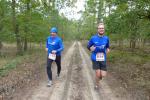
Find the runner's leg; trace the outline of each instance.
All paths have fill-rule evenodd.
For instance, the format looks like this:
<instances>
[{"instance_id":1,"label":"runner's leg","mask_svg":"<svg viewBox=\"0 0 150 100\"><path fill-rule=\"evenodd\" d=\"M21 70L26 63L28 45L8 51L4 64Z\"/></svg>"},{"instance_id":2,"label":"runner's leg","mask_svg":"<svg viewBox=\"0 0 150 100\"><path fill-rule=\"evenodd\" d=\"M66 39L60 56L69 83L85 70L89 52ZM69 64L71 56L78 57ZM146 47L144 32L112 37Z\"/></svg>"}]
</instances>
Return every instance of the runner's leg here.
<instances>
[{"instance_id":1,"label":"runner's leg","mask_svg":"<svg viewBox=\"0 0 150 100\"><path fill-rule=\"evenodd\" d=\"M101 73L100 69L97 69L96 72L96 85L99 86L100 76L101 78Z\"/></svg>"},{"instance_id":2,"label":"runner's leg","mask_svg":"<svg viewBox=\"0 0 150 100\"><path fill-rule=\"evenodd\" d=\"M55 61L57 65L57 74L59 77L61 70L61 56L57 56L56 59L56 61Z\"/></svg>"},{"instance_id":3,"label":"runner's leg","mask_svg":"<svg viewBox=\"0 0 150 100\"><path fill-rule=\"evenodd\" d=\"M47 73L49 80L52 80L52 73L51 66L53 61L47 58Z\"/></svg>"}]
</instances>

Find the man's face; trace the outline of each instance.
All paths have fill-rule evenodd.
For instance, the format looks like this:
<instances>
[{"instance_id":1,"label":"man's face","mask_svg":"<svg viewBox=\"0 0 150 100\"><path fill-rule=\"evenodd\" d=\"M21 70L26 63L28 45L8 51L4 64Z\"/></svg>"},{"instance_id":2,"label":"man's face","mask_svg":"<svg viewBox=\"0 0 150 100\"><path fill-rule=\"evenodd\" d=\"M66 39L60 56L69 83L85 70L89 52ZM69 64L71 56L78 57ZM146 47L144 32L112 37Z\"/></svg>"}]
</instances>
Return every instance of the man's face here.
<instances>
[{"instance_id":1,"label":"man's face","mask_svg":"<svg viewBox=\"0 0 150 100\"><path fill-rule=\"evenodd\" d=\"M53 32L52 31L51 36L56 36L57 34Z\"/></svg>"},{"instance_id":2,"label":"man's face","mask_svg":"<svg viewBox=\"0 0 150 100\"><path fill-rule=\"evenodd\" d=\"M98 28L98 33L101 35L103 35L105 31L104 29L104 25L99 25Z\"/></svg>"}]
</instances>

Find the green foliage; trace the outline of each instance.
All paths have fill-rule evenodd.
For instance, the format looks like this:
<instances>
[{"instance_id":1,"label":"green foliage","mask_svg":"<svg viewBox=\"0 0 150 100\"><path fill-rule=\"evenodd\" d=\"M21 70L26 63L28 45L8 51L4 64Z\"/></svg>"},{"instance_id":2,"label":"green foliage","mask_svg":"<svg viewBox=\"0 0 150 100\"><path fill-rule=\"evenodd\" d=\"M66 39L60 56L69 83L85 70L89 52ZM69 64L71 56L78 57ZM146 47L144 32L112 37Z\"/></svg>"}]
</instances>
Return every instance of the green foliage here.
<instances>
[{"instance_id":1,"label":"green foliage","mask_svg":"<svg viewBox=\"0 0 150 100\"><path fill-rule=\"evenodd\" d=\"M5 0L0 0L0 39L1 41L8 40L7 36L8 37L10 37L10 41L13 36L10 36L10 30L9 32L10 26L10 14L12 13L9 12L10 8L6 5L9 5L9 2Z\"/></svg>"},{"instance_id":2,"label":"green foliage","mask_svg":"<svg viewBox=\"0 0 150 100\"><path fill-rule=\"evenodd\" d=\"M140 51L140 54L139 51L132 52L127 50L123 50L119 51L121 50L114 50L116 49L112 50L111 54L109 54L108 58L110 62L114 62L118 60L121 60L119 61L130 63L131 62L135 64L143 64L149 61L150 57L149 53L147 56L145 53L145 52Z\"/></svg>"},{"instance_id":3,"label":"green foliage","mask_svg":"<svg viewBox=\"0 0 150 100\"><path fill-rule=\"evenodd\" d=\"M135 40L139 39L139 37L143 40L147 39L147 41L150 37L150 15L149 11L150 13L149 5L150 7L150 2L146 0L138 0L134 1L128 0L86 0L85 11L80 13L82 13L82 18L78 21L68 20L63 14L59 15L59 10L64 7L74 7L74 5L77 0L54 0L50 1L42 0L41 2L38 0L37 1L33 0L22 0L18 1L16 0L16 22L18 26L18 30L21 41L24 46L26 41L27 42L45 42L46 37L50 34L49 29L54 26L58 27L59 32L58 35L65 39L63 40L82 39L89 39L92 35L96 33L97 29L97 24L101 21L105 22L106 31L107 35L111 36L113 40L117 41L119 40L120 41L124 39ZM0 0L0 39L3 43L3 41L8 42L15 42L16 40L16 36L13 31L12 18L12 6L11 8L12 2L10 1L4 0Z\"/></svg>"},{"instance_id":4,"label":"green foliage","mask_svg":"<svg viewBox=\"0 0 150 100\"><path fill-rule=\"evenodd\" d=\"M72 6L73 7L76 0L70 2L70 0L65 1L63 0L57 0L57 3L55 0L51 1L41 1L43 2L32 0L24 0L18 1L16 0L16 22L18 26L18 30L21 41L24 46L25 38L27 42L45 42L46 38L50 33L49 34L49 29L54 26L56 26L57 27L59 31L59 35L62 37L64 34L64 39L69 39L71 40L76 38L78 36L76 35L77 31L76 26L77 26L77 22L71 21L66 18L67 17L61 16L59 15L59 11L58 11L60 6L64 7L68 6ZM16 40L16 36L13 31L12 20L12 6L11 8L12 1L2 0L0 2L0 39L1 41L10 42L15 42Z\"/></svg>"},{"instance_id":5,"label":"green foliage","mask_svg":"<svg viewBox=\"0 0 150 100\"><path fill-rule=\"evenodd\" d=\"M149 6L148 8L149 3L148 2L150 1L141 0L133 1L127 0L129 1L119 1L115 0L117 1L109 2L110 3L115 4L116 8L116 9L111 11L111 12L104 20L107 26L107 27L106 31L112 34L117 34L115 39L116 40L121 40L126 39L130 40L130 41L132 45L130 46L134 48L136 45L136 41L139 39L146 40L144 39L149 39L149 33L150 32L146 31L150 29L148 28L150 24L149 25L150 21L148 20L148 16L147 12L150 11Z\"/></svg>"},{"instance_id":6,"label":"green foliage","mask_svg":"<svg viewBox=\"0 0 150 100\"><path fill-rule=\"evenodd\" d=\"M9 71L15 68L16 68L17 64L21 62L21 61L20 57L17 58L11 61L5 65L1 68L0 69L0 76L2 77L6 75L6 73L7 75Z\"/></svg>"},{"instance_id":7,"label":"green foliage","mask_svg":"<svg viewBox=\"0 0 150 100\"><path fill-rule=\"evenodd\" d=\"M81 27L81 31L82 35L80 36L85 37L85 36L87 37L83 39L89 39L93 33L96 33L96 24L102 19L105 24L105 28L107 35L109 35L111 39L111 40L118 41L122 44L123 40L128 40L132 43L131 47L135 48L136 44L136 41L139 39L143 40L147 39L146 40L150 39L149 35L150 19L150 10L149 5L150 7L150 2L146 0L138 0L134 1L128 0L88 0L85 7L86 7L86 9L83 14L82 16L82 20L80 21ZM87 34L88 32L88 36Z\"/></svg>"}]
</instances>

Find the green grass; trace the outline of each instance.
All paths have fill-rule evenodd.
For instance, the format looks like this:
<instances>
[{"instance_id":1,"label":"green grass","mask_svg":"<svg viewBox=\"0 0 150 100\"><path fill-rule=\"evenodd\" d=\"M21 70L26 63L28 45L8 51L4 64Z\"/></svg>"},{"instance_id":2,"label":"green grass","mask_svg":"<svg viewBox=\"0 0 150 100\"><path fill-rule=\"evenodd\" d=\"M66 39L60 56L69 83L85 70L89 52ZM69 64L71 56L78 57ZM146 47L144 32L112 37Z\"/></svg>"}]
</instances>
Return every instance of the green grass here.
<instances>
[{"instance_id":1,"label":"green grass","mask_svg":"<svg viewBox=\"0 0 150 100\"><path fill-rule=\"evenodd\" d=\"M149 61L150 57L150 55L149 54L145 55L144 53L142 54L143 53L139 54L136 54L138 53L124 51L118 50L112 50L108 56L109 61L112 62L119 60L119 61L126 62L131 62L135 64L144 64L144 63Z\"/></svg>"},{"instance_id":2,"label":"green grass","mask_svg":"<svg viewBox=\"0 0 150 100\"><path fill-rule=\"evenodd\" d=\"M8 59L2 58L0 57L0 69L12 59Z\"/></svg>"},{"instance_id":3,"label":"green grass","mask_svg":"<svg viewBox=\"0 0 150 100\"><path fill-rule=\"evenodd\" d=\"M11 60L12 61L7 61L8 63L2 66L1 65L0 72L0 77L3 77L8 74L9 71L17 67L18 64L22 62L23 59L27 57L27 55L23 56L18 56Z\"/></svg>"},{"instance_id":4,"label":"green grass","mask_svg":"<svg viewBox=\"0 0 150 100\"><path fill-rule=\"evenodd\" d=\"M0 62L3 62L3 64L0 64L0 77L3 77L7 75L11 70L15 69L18 65L27 60L33 59L31 58L36 55L42 54L44 53L41 53L45 51L41 49L33 49L35 50L31 50L23 53L25 54L22 56L18 56L4 57L6 58L1 57L0 59L1 61Z\"/></svg>"},{"instance_id":5,"label":"green grass","mask_svg":"<svg viewBox=\"0 0 150 100\"><path fill-rule=\"evenodd\" d=\"M21 59L15 59L10 62L6 64L1 68L0 69L0 76L2 76L2 77L6 75L10 70L16 68L17 64L19 63Z\"/></svg>"}]
</instances>

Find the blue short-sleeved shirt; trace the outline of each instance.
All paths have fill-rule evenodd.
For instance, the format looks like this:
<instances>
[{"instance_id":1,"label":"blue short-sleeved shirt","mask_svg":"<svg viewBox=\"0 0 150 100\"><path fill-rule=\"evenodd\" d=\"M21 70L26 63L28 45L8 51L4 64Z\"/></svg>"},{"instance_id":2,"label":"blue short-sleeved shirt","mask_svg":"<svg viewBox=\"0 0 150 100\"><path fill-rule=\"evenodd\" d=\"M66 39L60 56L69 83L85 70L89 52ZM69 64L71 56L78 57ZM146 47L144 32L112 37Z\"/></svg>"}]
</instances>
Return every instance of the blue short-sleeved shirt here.
<instances>
[{"instance_id":1,"label":"blue short-sleeved shirt","mask_svg":"<svg viewBox=\"0 0 150 100\"><path fill-rule=\"evenodd\" d=\"M109 48L109 38L106 36L104 36L100 37L97 33L96 35L92 36L88 43L87 47L89 50L91 46L95 46L96 48L91 54L91 59L92 61L96 61L96 54L99 53L103 53L104 55L104 61L106 61L106 49Z\"/></svg>"},{"instance_id":2,"label":"blue short-sleeved shirt","mask_svg":"<svg viewBox=\"0 0 150 100\"><path fill-rule=\"evenodd\" d=\"M61 55L62 50L63 52L64 47L63 43L60 37L56 36L57 37L53 37L49 36L46 41L46 48L48 48L48 54L52 53L52 50L56 50L56 55L59 55L57 56Z\"/></svg>"}]
</instances>

